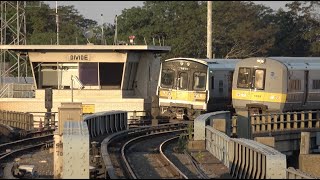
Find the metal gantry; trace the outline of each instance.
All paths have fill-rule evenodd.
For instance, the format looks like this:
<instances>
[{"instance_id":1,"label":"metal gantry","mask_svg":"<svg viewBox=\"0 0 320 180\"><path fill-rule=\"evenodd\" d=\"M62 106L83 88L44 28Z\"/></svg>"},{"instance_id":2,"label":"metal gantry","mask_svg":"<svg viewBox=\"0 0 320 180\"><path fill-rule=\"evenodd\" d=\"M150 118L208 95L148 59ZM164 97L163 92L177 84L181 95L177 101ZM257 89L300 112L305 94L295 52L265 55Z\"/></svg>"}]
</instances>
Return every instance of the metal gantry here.
<instances>
[{"instance_id":1,"label":"metal gantry","mask_svg":"<svg viewBox=\"0 0 320 180\"><path fill-rule=\"evenodd\" d=\"M26 45L26 12L25 14L26 1L1 1L1 15L0 19L1 23L1 45ZM16 54L9 51L1 49L0 56L0 85L4 84L4 77L11 76L15 77L16 75L18 78L18 83L20 78L22 76L22 71L25 70L25 76L27 76L27 65L28 67L27 57L20 54Z\"/></svg>"}]
</instances>

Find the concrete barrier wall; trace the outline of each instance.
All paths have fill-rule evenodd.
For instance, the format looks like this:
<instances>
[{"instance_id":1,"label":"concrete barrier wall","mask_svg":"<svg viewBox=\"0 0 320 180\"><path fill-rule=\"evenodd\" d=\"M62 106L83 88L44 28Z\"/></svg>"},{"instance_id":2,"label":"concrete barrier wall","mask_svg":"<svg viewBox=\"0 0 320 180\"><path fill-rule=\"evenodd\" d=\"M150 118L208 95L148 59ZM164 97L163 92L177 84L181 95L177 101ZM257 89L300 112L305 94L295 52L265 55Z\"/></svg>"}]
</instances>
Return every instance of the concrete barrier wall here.
<instances>
[{"instance_id":1,"label":"concrete barrier wall","mask_svg":"<svg viewBox=\"0 0 320 180\"><path fill-rule=\"evenodd\" d=\"M205 141L206 145L206 149L213 155L222 162L223 162L225 166L229 168L229 145L231 138L229 137L224 133L217 130L216 129L209 126L206 126L205 130L206 132L206 137L205 135L206 140Z\"/></svg>"},{"instance_id":2,"label":"concrete barrier wall","mask_svg":"<svg viewBox=\"0 0 320 180\"><path fill-rule=\"evenodd\" d=\"M286 156L278 151L270 147L257 142L252 140L244 139L240 139L232 138L229 145L229 158L230 156L229 163L230 161L229 170L230 174L235 178L244 179L286 179Z\"/></svg>"},{"instance_id":3,"label":"concrete barrier wall","mask_svg":"<svg viewBox=\"0 0 320 180\"><path fill-rule=\"evenodd\" d=\"M225 166L229 168L229 172L234 178L241 179L264 179L277 178L286 179L286 156L278 151L270 147L257 142L252 140L245 139L229 138L226 134L219 131L209 126L206 126L206 149L214 155L218 159L223 162Z\"/></svg>"},{"instance_id":4,"label":"concrete barrier wall","mask_svg":"<svg viewBox=\"0 0 320 180\"><path fill-rule=\"evenodd\" d=\"M286 155L269 146L263 144L249 139L237 138L230 138L231 133L228 128L232 120L227 112L215 112L213 113L209 113L203 114L196 118L194 127L195 141L205 141L205 148L224 164L225 166L229 168L229 172L234 178L239 179L289 179L293 178L297 179L306 178L312 179L313 177L301 171L290 168L292 167L287 168L286 159ZM223 130L219 125L224 124L227 128ZM225 117L225 123L221 123L221 117ZM215 128L219 128L219 130Z\"/></svg>"},{"instance_id":5,"label":"concrete barrier wall","mask_svg":"<svg viewBox=\"0 0 320 180\"><path fill-rule=\"evenodd\" d=\"M206 135L205 134L206 131L205 130L206 125L214 126L218 126L220 130L224 132L229 135L231 133L231 129L229 129L231 121L231 116L229 111L216 111L218 112L214 112L203 114L197 117L194 121L194 130L195 128L194 135L194 140L197 141L201 140L205 140ZM223 122L225 123L220 123Z\"/></svg>"},{"instance_id":6,"label":"concrete barrier wall","mask_svg":"<svg viewBox=\"0 0 320 180\"><path fill-rule=\"evenodd\" d=\"M287 179L318 179L316 178L311 176L311 175L301 171L293 168L294 167L290 167L286 170L287 174Z\"/></svg>"}]
</instances>

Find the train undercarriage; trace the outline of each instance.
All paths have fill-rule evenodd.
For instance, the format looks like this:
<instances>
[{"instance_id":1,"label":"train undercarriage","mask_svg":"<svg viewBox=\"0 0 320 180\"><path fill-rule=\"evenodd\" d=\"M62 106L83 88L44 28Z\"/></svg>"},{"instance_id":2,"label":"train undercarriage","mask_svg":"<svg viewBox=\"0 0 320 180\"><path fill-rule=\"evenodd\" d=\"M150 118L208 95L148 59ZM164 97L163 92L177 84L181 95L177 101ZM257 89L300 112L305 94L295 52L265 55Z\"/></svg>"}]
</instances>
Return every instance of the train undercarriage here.
<instances>
[{"instance_id":1,"label":"train undercarriage","mask_svg":"<svg viewBox=\"0 0 320 180\"><path fill-rule=\"evenodd\" d=\"M203 112L205 111L201 110L185 107L178 107L172 106L170 107L160 107L160 115L163 116L167 117L171 119L188 120L193 120L197 117Z\"/></svg>"}]
</instances>

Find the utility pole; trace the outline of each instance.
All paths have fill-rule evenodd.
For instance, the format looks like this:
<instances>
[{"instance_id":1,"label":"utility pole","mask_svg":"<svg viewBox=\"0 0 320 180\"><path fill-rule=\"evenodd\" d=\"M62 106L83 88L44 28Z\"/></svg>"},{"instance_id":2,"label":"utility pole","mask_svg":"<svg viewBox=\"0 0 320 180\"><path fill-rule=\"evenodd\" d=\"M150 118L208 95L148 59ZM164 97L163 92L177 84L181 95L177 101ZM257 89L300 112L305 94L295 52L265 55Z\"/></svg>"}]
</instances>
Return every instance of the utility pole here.
<instances>
[{"instance_id":1,"label":"utility pole","mask_svg":"<svg viewBox=\"0 0 320 180\"><path fill-rule=\"evenodd\" d=\"M57 33L57 45L59 45L59 26L58 13L58 5L57 4L58 4L56 0L56 21Z\"/></svg>"},{"instance_id":2,"label":"utility pole","mask_svg":"<svg viewBox=\"0 0 320 180\"><path fill-rule=\"evenodd\" d=\"M104 44L104 33L103 20L103 14L101 14L101 25L102 37L101 42L102 40L101 44Z\"/></svg>"},{"instance_id":3,"label":"utility pole","mask_svg":"<svg viewBox=\"0 0 320 180\"><path fill-rule=\"evenodd\" d=\"M208 1L207 4L207 57L208 59L212 59L212 54L213 56L212 51L212 1Z\"/></svg>"},{"instance_id":4,"label":"utility pole","mask_svg":"<svg viewBox=\"0 0 320 180\"><path fill-rule=\"evenodd\" d=\"M117 45L117 14L115 17L115 34L114 41L114 45Z\"/></svg>"}]
</instances>

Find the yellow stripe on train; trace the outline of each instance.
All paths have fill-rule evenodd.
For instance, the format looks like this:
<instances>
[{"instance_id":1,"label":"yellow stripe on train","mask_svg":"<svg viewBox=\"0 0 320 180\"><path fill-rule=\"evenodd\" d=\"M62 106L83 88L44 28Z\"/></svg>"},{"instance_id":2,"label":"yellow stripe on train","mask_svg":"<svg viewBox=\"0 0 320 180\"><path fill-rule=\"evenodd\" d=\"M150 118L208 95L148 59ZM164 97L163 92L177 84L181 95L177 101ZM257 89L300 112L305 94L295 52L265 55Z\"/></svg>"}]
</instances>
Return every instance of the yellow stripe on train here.
<instances>
[{"instance_id":1,"label":"yellow stripe on train","mask_svg":"<svg viewBox=\"0 0 320 180\"><path fill-rule=\"evenodd\" d=\"M175 100L195 101L205 101L206 99L206 93L204 92L192 92L177 90L160 90L159 93L160 98L170 99Z\"/></svg>"},{"instance_id":2,"label":"yellow stripe on train","mask_svg":"<svg viewBox=\"0 0 320 180\"><path fill-rule=\"evenodd\" d=\"M232 90L232 99L242 100L261 101L268 102L285 103L286 101L286 94L280 93L259 92L255 91L243 90Z\"/></svg>"}]
</instances>

